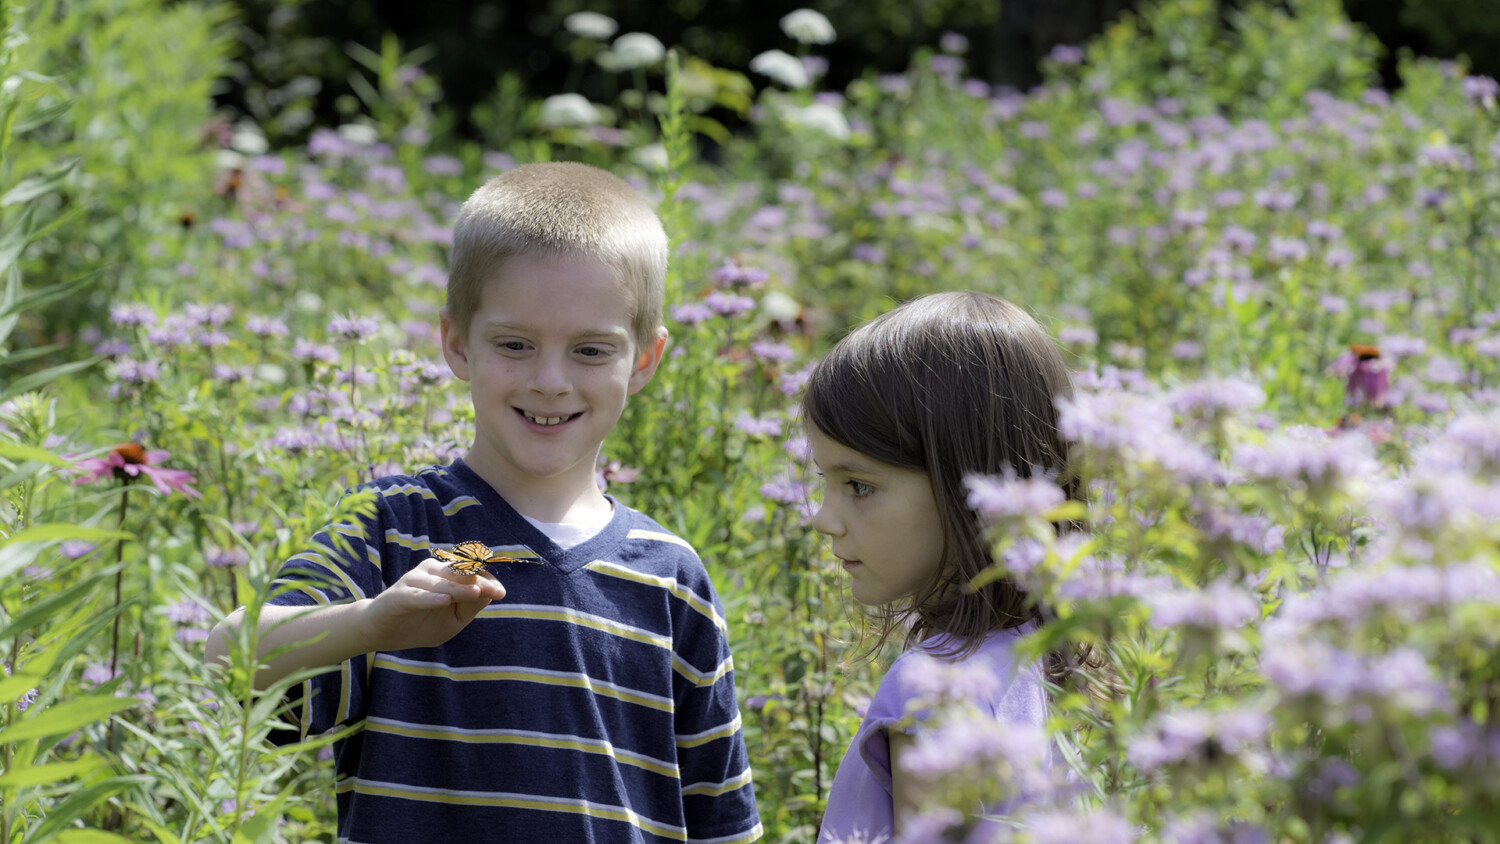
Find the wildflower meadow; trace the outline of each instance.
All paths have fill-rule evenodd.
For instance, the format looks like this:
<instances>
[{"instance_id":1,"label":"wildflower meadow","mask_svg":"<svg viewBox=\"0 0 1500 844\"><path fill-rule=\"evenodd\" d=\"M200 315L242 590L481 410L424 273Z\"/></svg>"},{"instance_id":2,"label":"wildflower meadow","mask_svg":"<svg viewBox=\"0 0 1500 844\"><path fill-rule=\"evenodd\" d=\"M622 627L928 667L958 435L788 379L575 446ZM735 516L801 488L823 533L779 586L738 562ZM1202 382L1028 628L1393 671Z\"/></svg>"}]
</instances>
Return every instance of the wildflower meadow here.
<instances>
[{"instance_id":1,"label":"wildflower meadow","mask_svg":"<svg viewBox=\"0 0 1500 844\"><path fill-rule=\"evenodd\" d=\"M847 329L921 292L977 288L1017 301L1056 336L1075 372L1076 394L1061 402L1063 433L1079 445L1088 505L1065 504L1028 480L971 478L972 504L994 527L996 568L1042 598L1054 618L1027 642L1036 655L1085 643L1107 656L1119 684L1054 688L1052 729L1073 775L1024 768L1013 734L941 704L970 679L931 665L932 722L910 754L933 799L900 841L970 841L963 809L1015 793L1030 794L997 841L1202 842L1500 841L1500 110L1500 85L1455 63L1404 57L1398 90L1376 88L1376 44L1331 1L1154 0L1088 43L1053 49L1041 87L1018 93L970 78L960 35L915 52L904 72L824 86L835 25L813 10L795 13L745 67L721 67L589 12L566 19L578 78L607 79L615 100L498 98L475 112L484 142L455 135L415 44L358 47L358 108L289 147L255 122L214 112L213 84L230 69L232 9L206 0L0 0L0 814L0 842L333 842L333 734L293 743L279 712L302 673L255 694L250 624L225 671L202 665L206 632L236 605L258 612L276 567L328 521L371 504L344 491L374 477L453 459L472 441L473 407L441 358L436 334L454 211L486 177L531 160L581 160L626 176L654 202L672 239L666 361L605 444L598 483L694 544L723 597L766 841L813 842L832 776L886 662L858 660L860 623L834 560L807 523L820 494L794 407L809 366ZM285 91L264 119L288 121L299 100ZM1088 528L1058 537L1060 519Z\"/></svg>"}]
</instances>

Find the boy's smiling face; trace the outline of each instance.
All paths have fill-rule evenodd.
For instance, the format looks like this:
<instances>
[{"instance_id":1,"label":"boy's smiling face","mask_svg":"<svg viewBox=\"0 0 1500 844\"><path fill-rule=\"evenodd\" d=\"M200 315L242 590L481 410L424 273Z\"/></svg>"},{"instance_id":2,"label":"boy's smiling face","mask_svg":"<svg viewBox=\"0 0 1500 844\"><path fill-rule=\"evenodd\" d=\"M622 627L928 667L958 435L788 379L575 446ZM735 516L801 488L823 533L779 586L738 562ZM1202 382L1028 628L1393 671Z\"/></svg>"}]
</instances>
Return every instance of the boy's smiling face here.
<instances>
[{"instance_id":1,"label":"boy's smiling face","mask_svg":"<svg viewBox=\"0 0 1500 844\"><path fill-rule=\"evenodd\" d=\"M456 377L469 382L476 415L476 439L466 461L515 505L520 500L567 505L597 492L595 466L602 441L616 423L629 396L644 387L659 364L667 333L662 328L652 346L638 350L630 328L631 301L607 265L596 261L521 254L507 259L484 283L480 303L466 331L460 332L444 313L441 324L444 354Z\"/></svg>"}]
</instances>

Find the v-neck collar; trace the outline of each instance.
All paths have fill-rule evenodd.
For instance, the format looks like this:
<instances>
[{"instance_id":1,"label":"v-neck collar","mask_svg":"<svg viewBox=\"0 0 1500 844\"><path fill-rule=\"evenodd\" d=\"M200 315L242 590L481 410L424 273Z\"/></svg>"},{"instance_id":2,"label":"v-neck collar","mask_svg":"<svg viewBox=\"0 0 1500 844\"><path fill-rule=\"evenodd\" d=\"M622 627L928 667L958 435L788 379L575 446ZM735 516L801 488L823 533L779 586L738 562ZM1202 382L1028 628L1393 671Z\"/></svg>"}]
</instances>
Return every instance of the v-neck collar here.
<instances>
[{"instance_id":1,"label":"v-neck collar","mask_svg":"<svg viewBox=\"0 0 1500 844\"><path fill-rule=\"evenodd\" d=\"M560 548L543 532L524 517L489 484L460 458L455 458L449 469L456 479L473 494L493 520L513 539L509 540L526 546L537 553L547 564L565 574L571 574L590 562L611 557L627 536L631 517L627 509L610 495L605 495L614 509L611 518L597 534L580 544L568 549Z\"/></svg>"}]
</instances>

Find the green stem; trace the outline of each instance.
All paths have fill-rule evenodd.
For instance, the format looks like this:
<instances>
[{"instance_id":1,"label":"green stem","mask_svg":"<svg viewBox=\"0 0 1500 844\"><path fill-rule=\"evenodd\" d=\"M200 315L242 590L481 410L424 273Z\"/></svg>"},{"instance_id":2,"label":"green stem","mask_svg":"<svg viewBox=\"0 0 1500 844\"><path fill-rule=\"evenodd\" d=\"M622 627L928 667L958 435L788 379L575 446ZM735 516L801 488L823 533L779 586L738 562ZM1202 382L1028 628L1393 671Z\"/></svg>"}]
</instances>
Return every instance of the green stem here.
<instances>
[{"instance_id":1,"label":"green stem","mask_svg":"<svg viewBox=\"0 0 1500 844\"><path fill-rule=\"evenodd\" d=\"M118 539L117 548L114 607L118 610L122 602L124 539ZM112 644L110 668L111 681L117 674L121 619L121 615L117 610L112 626ZM122 489L118 528L123 531L128 510L128 500L129 488ZM116 719L111 715L108 727L108 748L114 750Z\"/></svg>"}]
</instances>

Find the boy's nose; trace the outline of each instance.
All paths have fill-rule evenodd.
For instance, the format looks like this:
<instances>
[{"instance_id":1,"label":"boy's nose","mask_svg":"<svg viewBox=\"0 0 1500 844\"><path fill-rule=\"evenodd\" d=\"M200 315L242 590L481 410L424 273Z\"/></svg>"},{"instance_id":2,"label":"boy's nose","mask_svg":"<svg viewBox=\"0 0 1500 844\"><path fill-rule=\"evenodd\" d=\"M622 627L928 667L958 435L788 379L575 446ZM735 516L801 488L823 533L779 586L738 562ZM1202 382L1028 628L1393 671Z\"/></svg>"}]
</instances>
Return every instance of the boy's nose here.
<instances>
[{"instance_id":1,"label":"boy's nose","mask_svg":"<svg viewBox=\"0 0 1500 844\"><path fill-rule=\"evenodd\" d=\"M558 395L568 392L570 386L566 366L563 361L550 358L540 358L531 374L529 386L533 391L546 395Z\"/></svg>"}]
</instances>

